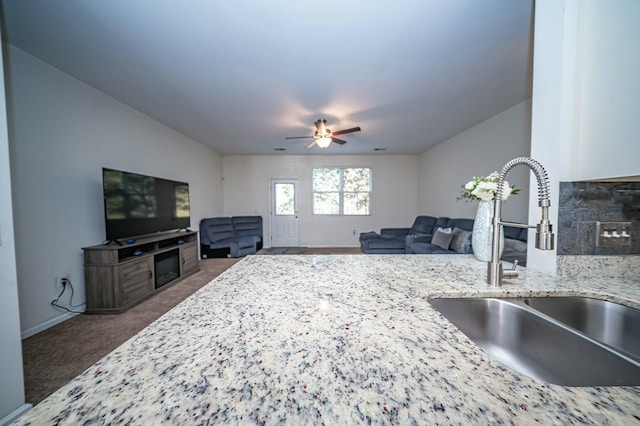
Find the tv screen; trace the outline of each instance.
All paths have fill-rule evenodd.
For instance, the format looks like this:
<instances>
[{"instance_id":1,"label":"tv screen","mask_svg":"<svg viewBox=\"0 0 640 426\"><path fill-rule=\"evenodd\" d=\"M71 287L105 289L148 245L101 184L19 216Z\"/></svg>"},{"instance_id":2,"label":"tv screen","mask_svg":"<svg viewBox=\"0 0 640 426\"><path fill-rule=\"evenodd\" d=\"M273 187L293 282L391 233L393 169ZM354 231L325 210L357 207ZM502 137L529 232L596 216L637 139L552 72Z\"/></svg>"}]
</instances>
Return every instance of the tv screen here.
<instances>
[{"instance_id":1,"label":"tv screen","mask_svg":"<svg viewBox=\"0 0 640 426\"><path fill-rule=\"evenodd\" d=\"M190 227L190 218L189 188L188 183L175 181L110 169L103 168L103 185L106 239L114 241L120 238L136 236Z\"/></svg>"}]
</instances>

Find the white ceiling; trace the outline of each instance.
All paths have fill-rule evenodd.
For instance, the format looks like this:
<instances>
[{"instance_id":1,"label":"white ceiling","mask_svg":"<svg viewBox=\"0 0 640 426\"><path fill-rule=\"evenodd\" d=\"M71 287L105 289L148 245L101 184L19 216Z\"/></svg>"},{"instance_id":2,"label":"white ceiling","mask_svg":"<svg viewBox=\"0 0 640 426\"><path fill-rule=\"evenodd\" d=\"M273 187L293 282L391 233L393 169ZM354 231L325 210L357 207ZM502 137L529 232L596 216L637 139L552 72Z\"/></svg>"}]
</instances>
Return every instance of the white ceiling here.
<instances>
[{"instance_id":1,"label":"white ceiling","mask_svg":"<svg viewBox=\"0 0 640 426\"><path fill-rule=\"evenodd\" d=\"M13 45L158 120L177 131L224 154L276 154L274 148L286 148L285 154L371 154L375 148L386 148L385 154L416 154L530 97L532 73L533 0L327 0L319 3L300 0L105 0L3 0L3 37ZM304 149L309 140L284 140L286 136L312 135L317 118L327 118L327 127L335 131L360 125L363 131L342 136L348 143L342 146L334 144L328 149Z\"/></svg>"}]
</instances>

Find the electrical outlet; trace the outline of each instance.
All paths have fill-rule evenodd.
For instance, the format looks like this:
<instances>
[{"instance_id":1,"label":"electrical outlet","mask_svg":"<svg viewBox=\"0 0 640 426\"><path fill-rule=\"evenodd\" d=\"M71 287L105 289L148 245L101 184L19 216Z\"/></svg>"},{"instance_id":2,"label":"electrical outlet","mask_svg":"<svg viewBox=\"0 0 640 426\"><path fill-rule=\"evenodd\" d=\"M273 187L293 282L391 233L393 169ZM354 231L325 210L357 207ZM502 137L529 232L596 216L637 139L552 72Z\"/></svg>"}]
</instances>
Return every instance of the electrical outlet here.
<instances>
[{"instance_id":1,"label":"electrical outlet","mask_svg":"<svg viewBox=\"0 0 640 426\"><path fill-rule=\"evenodd\" d=\"M596 236L596 245L602 247L618 247L631 246L631 222L624 222L620 221L614 222L611 221L607 222L602 222L598 221L596 228L597 235Z\"/></svg>"},{"instance_id":2,"label":"electrical outlet","mask_svg":"<svg viewBox=\"0 0 640 426\"><path fill-rule=\"evenodd\" d=\"M353 235L356 235L356 229L353 229L352 232Z\"/></svg>"},{"instance_id":3,"label":"electrical outlet","mask_svg":"<svg viewBox=\"0 0 640 426\"><path fill-rule=\"evenodd\" d=\"M69 274L65 273L62 273L56 277L55 286L56 284L56 291L60 292L64 289L65 285L65 281L69 281Z\"/></svg>"}]
</instances>

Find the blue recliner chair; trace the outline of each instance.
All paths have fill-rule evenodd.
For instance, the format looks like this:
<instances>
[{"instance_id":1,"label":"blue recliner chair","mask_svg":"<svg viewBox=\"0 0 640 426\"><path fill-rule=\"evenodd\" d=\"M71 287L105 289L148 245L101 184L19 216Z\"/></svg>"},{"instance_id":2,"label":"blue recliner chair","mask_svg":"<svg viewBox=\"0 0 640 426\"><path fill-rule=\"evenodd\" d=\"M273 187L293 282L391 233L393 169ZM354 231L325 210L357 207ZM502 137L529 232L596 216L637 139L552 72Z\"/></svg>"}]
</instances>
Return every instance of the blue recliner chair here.
<instances>
[{"instance_id":1,"label":"blue recliner chair","mask_svg":"<svg viewBox=\"0 0 640 426\"><path fill-rule=\"evenodd\" d=\"M250 254L254 254L263 247L263 243L262 216L235 216L233 217L225 217L205 218L200 221L200 243L201 258L224 257L241 257Z\"/></svg>"}]
</instances>

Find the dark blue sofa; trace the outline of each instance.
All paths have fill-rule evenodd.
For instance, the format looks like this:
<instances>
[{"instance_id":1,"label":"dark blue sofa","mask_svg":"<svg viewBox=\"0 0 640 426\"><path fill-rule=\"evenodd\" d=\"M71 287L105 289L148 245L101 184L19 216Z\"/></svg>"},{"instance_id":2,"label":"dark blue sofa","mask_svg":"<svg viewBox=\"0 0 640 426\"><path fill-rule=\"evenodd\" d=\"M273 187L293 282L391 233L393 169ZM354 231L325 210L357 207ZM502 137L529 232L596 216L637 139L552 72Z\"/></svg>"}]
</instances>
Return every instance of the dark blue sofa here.
<instances>
[{"instance_id":1,"label":"dark blue sofa","mask_svg":"<svg viewBox=\"0 0 640 426\"><path fill-rule=\"evenodd\" d=\"M436 219L431 232L426 234L421 234L407 235L405 238L405 253L410 254L473 254L471 240L471 236L473 228L474 220L465 218L453 218L441 217ZM452 239L443 245L438 245L433 240L434 234L438 228L447 229L451 230Z\"/></svg>"},{"instance_id":2,"label":"dark blue sofa","mask_svg":"<svg viewBox=\"0 0 640 426\"><path fill-rule=\"evenodd\" d=\"M406 237L409 235L429 235L433 232L437 219L430 216L418 216L415 220L411 228L382 228L379 233L372 232L360 233L360 239L361 249L363 253L372 254L402 254L406 253Z\"/></svg>"},{"instance_id":3,"label":"dark blue sofa","mask_svg":"<svg viewBox=\"0 0 640 426\"><path fill-rule=\"evenodd\" d=\"M361 233L360 239L362 253L371 254L473 254L471 239L474 219L424 216L417 216L411 228L382 228L379 233L371 232ZM517 260L521 266L526 266L526 255L527 229L504 226L505 247L501 259L510 262ZM453 237L444 244L434 244L434 234L438 228L450 229Z\"/></svg>"}]
</instances>

